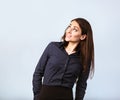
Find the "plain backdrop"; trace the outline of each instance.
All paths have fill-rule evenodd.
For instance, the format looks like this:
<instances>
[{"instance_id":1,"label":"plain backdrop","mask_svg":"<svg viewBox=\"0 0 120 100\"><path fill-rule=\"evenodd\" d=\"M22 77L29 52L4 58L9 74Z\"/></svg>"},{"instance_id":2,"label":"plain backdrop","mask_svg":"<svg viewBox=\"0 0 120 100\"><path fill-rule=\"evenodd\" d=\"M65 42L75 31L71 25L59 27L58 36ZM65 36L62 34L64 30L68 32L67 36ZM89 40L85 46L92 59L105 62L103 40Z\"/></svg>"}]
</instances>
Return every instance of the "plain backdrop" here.
<instances>
[{"instance_id":1,"label":"plain backdrop","mask_svg":"<svg viewBox=\"0 0 120 100\"><path fill-rule=\"evenodd\" d=\"M88 20L92 27L94 35L95 53L95 72L94 76L92 80L88 79L88 86L86 91L85 100L120 100L120 41L120 15L119 11L120 7L120 0L0 0L0 100L33 100L32 83L32 78L34 70L39 59L42 53L49 42L54 41L60 41L65 29L70 22L73 18L82 17ZM75 94L75 86L73 90Z\"/></svg>"}]
</instances>

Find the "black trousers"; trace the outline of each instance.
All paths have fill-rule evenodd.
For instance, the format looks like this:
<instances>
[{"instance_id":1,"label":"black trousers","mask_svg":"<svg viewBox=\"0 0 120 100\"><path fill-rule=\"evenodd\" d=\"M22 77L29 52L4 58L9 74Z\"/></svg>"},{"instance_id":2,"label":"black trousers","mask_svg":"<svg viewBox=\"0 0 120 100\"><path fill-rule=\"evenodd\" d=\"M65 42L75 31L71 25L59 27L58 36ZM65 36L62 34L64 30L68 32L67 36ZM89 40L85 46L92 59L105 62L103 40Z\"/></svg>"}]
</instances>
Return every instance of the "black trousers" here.
<instances>
[{"instance_id":1,"label":"black trousers","mask_svg":"<svg viewBox=\"0 0 120 100\"><path fill-rule=\"evenodd\" d=\"M72 89L70 88L59 86L49 86L43 85L40 93L37 99L38 100L73 100L73 96Z\"/></svg>"}]
</instances>

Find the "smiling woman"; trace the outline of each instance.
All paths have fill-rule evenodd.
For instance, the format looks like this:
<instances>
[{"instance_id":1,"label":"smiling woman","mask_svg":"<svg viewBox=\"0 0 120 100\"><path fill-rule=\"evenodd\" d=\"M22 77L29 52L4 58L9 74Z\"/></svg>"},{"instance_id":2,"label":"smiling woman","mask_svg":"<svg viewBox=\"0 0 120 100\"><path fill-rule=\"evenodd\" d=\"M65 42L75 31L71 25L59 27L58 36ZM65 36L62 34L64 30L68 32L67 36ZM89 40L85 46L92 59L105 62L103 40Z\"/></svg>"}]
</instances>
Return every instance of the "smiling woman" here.
<instances>
[{"instance_id":1,"label":"smiling woman","mask_svg":"<svg viewBox=\"0 0 120 100\"><path fill-rule=\"evenodd\" d=\"M36 67L33 77L33 84L34 100L73 100L73 94L72 89L75 83L76 83L76 91L75 100L83 100L85 93L85 92L87 85L87 81L89 74L89 72L94 70L94 47L92 34L92 30L90 25L87 20L86 20L82 18L75 18L77 19L73 19L70 24L66 29L64 34L62 38L63 41L61 42L52 42L47 46L40 59ZM44 77L43 81L42 83L42 79Z\"/></svg>"},{"instance_id":2,"label":"smiling woman","mask_svg":"<svg viewBox=\"0 0 120 100\"><path fill-rule=\"evenodd\" d=\"M72 21L66 30L66 35L65 39L66 41L77 42L79 43L80 39L81 31L81 29L76 21Z\"/></svg>"},{"instance_id":3,"label":"smiling woman","mask_svg":"<svg viewBox=\"0 0 120 100\"><path fill-rule=\"evenodd\" d=\"M84 40L86 38L86 34L82 35L82 31L80 27L79 28L79 24L75 21L72 21L66 30L65 36L66 35L65 37L65 41L70 43L68 44L72 46L71 47L69 48L67 46L66 49L67 53L68 51L68 54L74 53L75 52L74 48L80 43L80 40ZM71 51L70 48L72 49ZM73 47L73 45L74 45L74 46Z\"/></svg>"}]
</instances>

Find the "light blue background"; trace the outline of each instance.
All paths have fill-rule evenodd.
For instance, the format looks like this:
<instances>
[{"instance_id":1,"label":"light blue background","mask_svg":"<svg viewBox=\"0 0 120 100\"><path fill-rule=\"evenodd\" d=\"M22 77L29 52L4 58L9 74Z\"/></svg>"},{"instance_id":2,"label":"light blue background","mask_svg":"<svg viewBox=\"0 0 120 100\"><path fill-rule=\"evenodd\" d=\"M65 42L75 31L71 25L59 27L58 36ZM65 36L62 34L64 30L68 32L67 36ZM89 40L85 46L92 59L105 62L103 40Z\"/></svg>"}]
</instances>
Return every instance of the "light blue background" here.
<instances>
[{"instance_id":1,"label":"light blue background","mask_svg":"<svg viewBox=\"0 0 120 100\"><path fill-rule=\"evenodd\" d=\"M64 32L64 30L69 23L71 19L78 17L83 17L87 19L91 24L94 33L95 51L95 74L93 79L88 81L88 86L85 97L85 100L120 100L120 41L120 11L119 13L120 5L120 0L0 0L0 100L32 100L33 96L32 89L32 76L36 65L43 51L49 42L54 41L59 41Z\"/></svg>"}]
</instances>

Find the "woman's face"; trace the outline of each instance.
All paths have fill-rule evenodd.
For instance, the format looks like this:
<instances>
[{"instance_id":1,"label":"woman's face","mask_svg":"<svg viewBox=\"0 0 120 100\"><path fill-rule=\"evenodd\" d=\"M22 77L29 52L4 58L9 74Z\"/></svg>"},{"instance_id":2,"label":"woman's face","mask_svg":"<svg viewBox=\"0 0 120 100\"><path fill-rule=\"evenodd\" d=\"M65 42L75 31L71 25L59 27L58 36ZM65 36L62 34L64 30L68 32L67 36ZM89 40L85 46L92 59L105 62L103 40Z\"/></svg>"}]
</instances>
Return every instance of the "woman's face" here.
<instances>
[{"instance_id":1,"label":"woman's face","mask_svg":"<svg viewBox=\"0 0 120 100\"><path fill-rule=\"evenodd\" d=\"M72 21L68 27L65 32L65 41L69 42L73 42L75 43L78 42L76 43L80 42L81 32L82 32L81 28L80 28L78 23L76 21Z\"/></svg>"}]
</instances>

